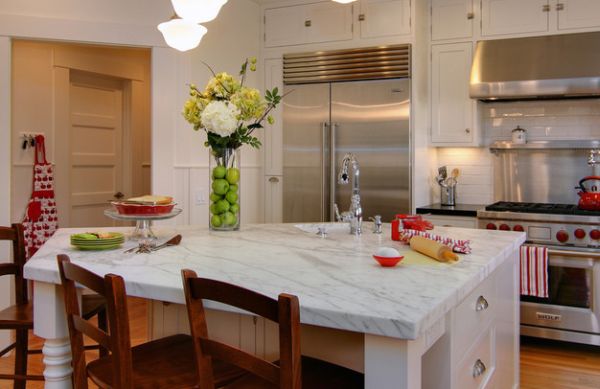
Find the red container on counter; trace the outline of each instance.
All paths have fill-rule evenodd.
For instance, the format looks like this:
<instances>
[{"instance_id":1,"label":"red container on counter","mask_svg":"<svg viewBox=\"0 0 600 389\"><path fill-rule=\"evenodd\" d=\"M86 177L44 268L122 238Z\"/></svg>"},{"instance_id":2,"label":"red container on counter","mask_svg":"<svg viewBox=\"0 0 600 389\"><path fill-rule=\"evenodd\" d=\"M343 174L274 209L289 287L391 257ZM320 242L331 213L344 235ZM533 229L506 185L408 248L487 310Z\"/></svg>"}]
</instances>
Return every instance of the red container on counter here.
<instances>
[{"instance_id":1,"label":"red container on counter","mask_svg":"<svg viewBox=\"0 0 600 389\"><path fill-rule=\"evenodd\" d=\"M433 225L419 215L398 214L395 215L395 219L391 221L391 239L396 241L400 241L400 234L401 230L406 229L410 229L414 230L423 231L433 229Z\"/></svg>"}]
</instances>

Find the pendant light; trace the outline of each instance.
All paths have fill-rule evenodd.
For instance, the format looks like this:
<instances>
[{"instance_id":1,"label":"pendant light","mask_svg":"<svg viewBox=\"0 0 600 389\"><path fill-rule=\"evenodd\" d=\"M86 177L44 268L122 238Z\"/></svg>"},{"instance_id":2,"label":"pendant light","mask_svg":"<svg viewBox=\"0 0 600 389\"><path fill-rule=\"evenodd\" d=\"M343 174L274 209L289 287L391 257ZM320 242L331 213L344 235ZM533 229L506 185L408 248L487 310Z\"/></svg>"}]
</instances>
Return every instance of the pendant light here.
<instances>
[{"instance_id":1,"label":"pendant light","mask_svg":"<svg viewBox=\"0 0 600 389\"><path fill-rule=\"evenodd\" d=\"M207 33L207 29L203 26L188 20L173 18L167 22L164 22L158 25L158 30L162 33L167 45L180 51L187 51L196 48L199 44L203 36Z\"/></svg>"},{"instance_id":2,"label":"pendant light","mask_svg":"<svg viewBox=\"0 0 600 389\"><path fill-rule=\"evenodd\" d=\"M343 4L347 4L355 1L357 0L332 0L335 2Z\"/></svg>"},{"instance_id":3,"label":"pendant light","mask_svg":"<svg viewBox=\"0 0 600 389\"><path fill-rule=\"evenodd\" d=\"M174 9L176 13L180 18L191 21L195 23L205 23L214 20L217 16L222 6L227 3L228 0L171 0Z\"/></svg>"}]
</instances>

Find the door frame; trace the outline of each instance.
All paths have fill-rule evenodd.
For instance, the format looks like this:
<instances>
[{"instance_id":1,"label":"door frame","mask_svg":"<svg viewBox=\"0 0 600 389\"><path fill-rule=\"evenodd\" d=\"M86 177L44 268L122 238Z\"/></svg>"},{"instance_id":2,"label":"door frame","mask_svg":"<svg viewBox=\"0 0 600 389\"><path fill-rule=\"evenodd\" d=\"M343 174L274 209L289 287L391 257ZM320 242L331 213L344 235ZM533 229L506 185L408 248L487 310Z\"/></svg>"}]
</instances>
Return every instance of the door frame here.
<instances>
[{"instance_id":1,"label":"door frame","mask_svg":"<svg viewBox=\"0 0 600 389\"><path fill-rule=\"evenodd\" d=\"M112 61L106 61L108 53L98 53L98 56L91 61L81 61L77 60L79 47L57 45L53 48L55 59L53 65L54 87L54 135L62 140L54 143L54 159L56 179L64 184L54 189L59 209L60 220L66 220L70 222L71 204L69 200L71 193L71 178L70 174L71 160L71 151L70 132L71 126L70 95L71 75L73 71L99 74L103 76L118 79L122 82L122 103L123 115L121 119L122 135L120 141L123 151L121 155L121 164L122 168L120 180L122 183L119 190L129 195L132 193L132 169L133 164L132 141L132 129L139 121L140 115L144 115L144 109L134 110L134 99L142 98L142 91L136 81L152 82L145 79L144 72L136 66L129 68L124 68ZM87 52L87 56L97 54Z\"/></svg>"}]
</instances>

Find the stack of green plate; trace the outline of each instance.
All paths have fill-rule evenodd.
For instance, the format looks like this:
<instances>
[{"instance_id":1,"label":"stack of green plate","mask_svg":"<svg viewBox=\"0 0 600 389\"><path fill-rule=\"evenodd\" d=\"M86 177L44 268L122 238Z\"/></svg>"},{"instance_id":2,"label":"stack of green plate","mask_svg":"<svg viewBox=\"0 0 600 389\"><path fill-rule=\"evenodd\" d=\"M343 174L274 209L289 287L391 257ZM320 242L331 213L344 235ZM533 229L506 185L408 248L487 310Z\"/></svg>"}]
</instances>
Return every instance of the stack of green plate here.
<instances>
[{"instance_id":1,"label":"stack of green plate","mask_svg":"<svg viewBox=\"0 0 600 389\"><path fill-rule=\"evenodd\" d=\"M106 250L118 248L124 243L125 239L123 233L113 232L105 232L101 233L84 233L74 234L70 236L71 244L81 250Z\"/></svg>"}]
</instances>

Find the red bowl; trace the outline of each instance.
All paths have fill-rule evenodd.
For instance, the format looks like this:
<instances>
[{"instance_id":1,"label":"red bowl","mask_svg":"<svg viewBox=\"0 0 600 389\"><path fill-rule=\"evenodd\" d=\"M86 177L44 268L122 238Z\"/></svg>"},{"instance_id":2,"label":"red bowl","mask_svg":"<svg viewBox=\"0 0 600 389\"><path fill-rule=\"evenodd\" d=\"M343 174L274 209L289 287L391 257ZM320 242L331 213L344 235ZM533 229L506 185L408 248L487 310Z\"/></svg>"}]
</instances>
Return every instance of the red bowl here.
<instances>
[{"instance_id":1,"label":"red bowl","mask_svg":"<svg viewBox=\"0 0 600 389\"><path fill-rule=\"evenodd\" d=\"M176 203L172 203L163 205L155 205L133 204L117 202L111 202L119 214L126 215L157 215L170 213L173 209Z\"/></svg>"},{"instance_id":2,"label":"red bowl","mask_svg":"<svg viewBox=\"0 0 600 389\"><path fill-rule=\"evenodd\" d=\"M385 257L374 255L373 254L373 258L378 261L381 266L384 267L392 267L394 266L401 261L404 257L405 256L391 257Z\"/></svg>"}]
</instances>

